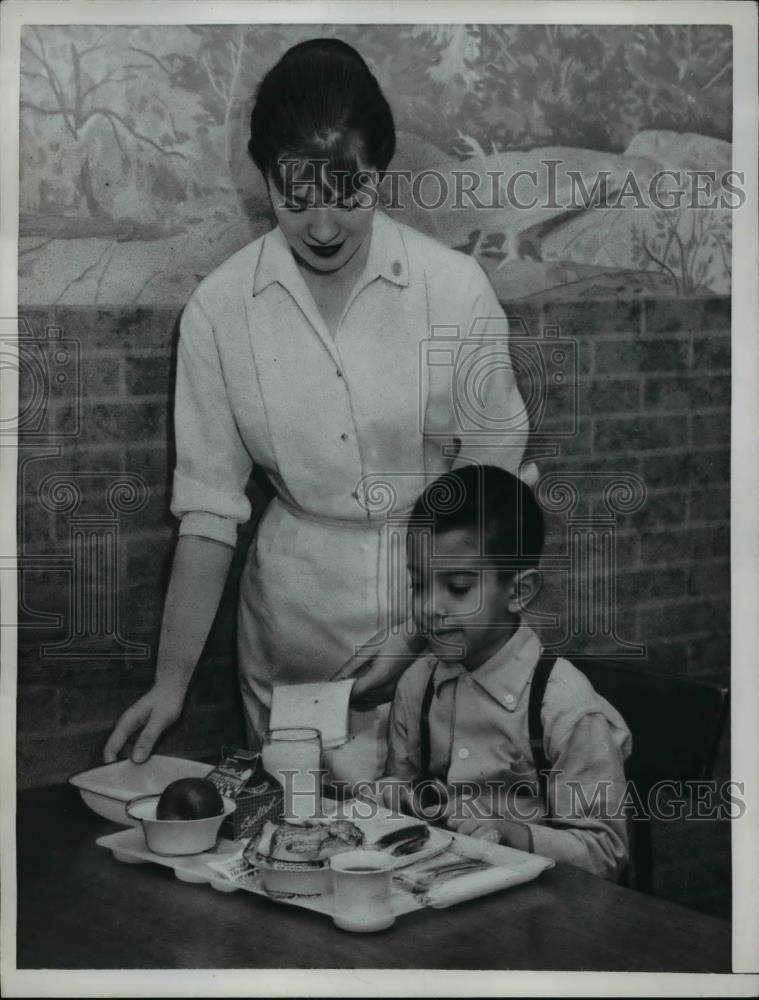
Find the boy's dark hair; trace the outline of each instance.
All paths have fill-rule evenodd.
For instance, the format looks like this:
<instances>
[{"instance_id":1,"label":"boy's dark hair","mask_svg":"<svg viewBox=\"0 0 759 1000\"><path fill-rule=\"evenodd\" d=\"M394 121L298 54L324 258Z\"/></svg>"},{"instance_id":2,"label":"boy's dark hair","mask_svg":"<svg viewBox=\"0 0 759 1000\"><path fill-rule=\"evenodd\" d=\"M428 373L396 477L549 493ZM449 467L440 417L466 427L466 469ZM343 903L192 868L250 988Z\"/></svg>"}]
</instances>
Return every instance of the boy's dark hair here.
<instances>
[{"instance_id":1,"label":"boy's dark hair","mask_svg":"<svg viewBox=\"0 0 759 1000\"><path fill-rule=\"evenodd\" d=\"M512 571L537 566L543 549L545 530L543 514L531 490L521 479L498 467L486 465L470 465L448 472L428 485L413 507L409 528L429 526L434 540L435 535L462 528L477 528L480 532L480 556L514 560ZM509 572L505 564L502 571Z\"/></svg>"},{"instance_id":2,"label":"boy's dark hair","mask_svg":"<svg viewBox=\"0 0 759 1000\"><path fill-rule=\"evenodd\" d=\"M288 50L260 82L251 118L251 137L248 148L256 165L282 192L282 181L279 161L285 158L314 166L313 176L317 181L325 168L328 177L336 175L346 197L352 194L361 169L359 161L383 174L395 152L395 129L391 111L377 81L358 52L346 43L335 39L315 39L298 44Z\"/></svg>"}]
</instances>

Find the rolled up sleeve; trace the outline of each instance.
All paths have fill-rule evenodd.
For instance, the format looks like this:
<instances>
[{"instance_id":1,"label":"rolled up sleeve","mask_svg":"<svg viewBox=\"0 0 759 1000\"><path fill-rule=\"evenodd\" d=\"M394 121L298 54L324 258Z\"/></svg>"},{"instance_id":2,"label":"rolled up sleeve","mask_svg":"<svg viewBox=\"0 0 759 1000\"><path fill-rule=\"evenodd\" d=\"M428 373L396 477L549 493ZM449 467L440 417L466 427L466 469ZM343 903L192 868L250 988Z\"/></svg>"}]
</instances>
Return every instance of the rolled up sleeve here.
<instances>
[{"instance_id":1,"label":"rolled up sleeve","mask_svg":"<svg viewBox=\"0 0 759 1000\"><path fill-rule=\"evenodd\" d=\"M181 521L179 533L202 536L235 546L237 539L237 527L249 519L252 508L244 491L254 463L240 436L230 404L212 322L200 303L197 293L187 303L181 319L177 366L175 407L176 467L174 475L171 511Z\"/></svg>"},{"instance_id":2,"label":"rolled up sleeve","mask_svg":"<svg viewBox=\"0 0 759 1000\"><path fill-rule=\"evenodd\" d=\"M627 821L622 809L625 796L624 758L629 754L631 744L629 731L611 724L600 712L582 716L558 743L558 754L552 761L548 793L552 817L550 823L529 823L534 852L564 862L570 863L602 877L616 879L628 861L629 852Z\"/></svg>"},{"instance_id":3,"label":"rolled up sleeve","mask_svg":"<svg viewBox=\"0 0 759 1000\"><path fill-rule=\"evenodd\" d=\"M484 271L476 261L472 261L470 318L467 329L463 330L461 366L454 383L455 403L462 426L460 453L455 465L462 465L470 461L495 465L515 474L519 472L529 432L529 419L515 376L510 343L508 320Z\"/></svg>"}]
</instances>

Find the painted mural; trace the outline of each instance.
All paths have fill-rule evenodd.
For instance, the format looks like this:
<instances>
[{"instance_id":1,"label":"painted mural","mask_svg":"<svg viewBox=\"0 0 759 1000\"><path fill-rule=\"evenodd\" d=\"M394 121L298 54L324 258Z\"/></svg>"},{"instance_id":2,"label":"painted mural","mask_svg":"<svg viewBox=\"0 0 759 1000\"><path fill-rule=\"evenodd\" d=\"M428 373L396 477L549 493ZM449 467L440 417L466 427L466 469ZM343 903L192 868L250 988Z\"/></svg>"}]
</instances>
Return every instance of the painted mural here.
<instances>
[{"instance_id":1,"label":"painted mural","mask_svg":"<svg viewBox=\"0 0 759 1000\"><path fill-rule=\"evenodd\" d=\"M386 211L481 260L503 299L651 294L687 296L729 292L731 211L741 203L740 183L731 172L732 39L729 28L703 26L296 25L25 27L21 55L20 299L23 304L136 305L183 303L201 278L231 253L272 226L263 184L246 151L253 92L260 78L289 46L309 37L340 37L360 50L379 79L397 119L398 152L390 168L413 179L384 195Z\"/></svg>"}]
</instances>

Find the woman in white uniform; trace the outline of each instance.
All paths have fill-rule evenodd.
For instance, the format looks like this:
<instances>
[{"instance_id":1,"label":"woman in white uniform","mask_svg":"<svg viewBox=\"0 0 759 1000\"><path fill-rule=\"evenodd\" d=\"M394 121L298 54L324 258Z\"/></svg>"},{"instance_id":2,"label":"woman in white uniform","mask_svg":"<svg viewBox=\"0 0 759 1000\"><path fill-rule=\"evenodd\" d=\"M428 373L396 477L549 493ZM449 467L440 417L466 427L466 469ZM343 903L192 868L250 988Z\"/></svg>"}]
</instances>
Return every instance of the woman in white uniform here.
<instances>
[{"instance_id":1,"label":"woman in white uniform","mask_svg":"<svg viewBox=\"0 0 759 1000\"><path fill-rule=\"evenodd\" d=\"M105 760L114 760L130 736L138 735L131 758L145 760L161 732L177 718L221 596L240 526L251 514L244 488L254 465L267 474L276 494L260 522L242 574L239 615L239 671L250 744L259 745L267 725L272 685L330 680L348 660L347 674L363 664L356 648L405 616L405 562L403 517L428 481L458 462L483 461L517 471L527 435L527 421L508 358L506 319L478 263L393 220L377 209L378 186L394 152L395 134L390 110L375 79L354 49L338 40L314 40L291 48L261 83L251 121L250 152L266 180L278 227L233 255L200 283L183 312L178 358L175 421L177 455L172 508L180 524L152 688L122 715L104 750ZM352 690L364 705L387 694L408 659L392 655L420 648L415 638L395 633ZM352 731L370 732L377 751L360 765L370 779L385 763L381 710L352 713Z\"/></svg>"}]
</instances>

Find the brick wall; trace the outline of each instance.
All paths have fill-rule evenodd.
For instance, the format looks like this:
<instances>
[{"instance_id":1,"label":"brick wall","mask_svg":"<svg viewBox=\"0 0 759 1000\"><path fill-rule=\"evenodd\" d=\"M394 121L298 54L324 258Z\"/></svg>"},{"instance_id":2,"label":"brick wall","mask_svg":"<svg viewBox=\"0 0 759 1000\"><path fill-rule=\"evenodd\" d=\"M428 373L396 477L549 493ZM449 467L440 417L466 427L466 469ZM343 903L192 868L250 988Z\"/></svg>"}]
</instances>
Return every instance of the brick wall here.
<instances>
[{"instance_id":1,"label":"brick wall","mask_svg":"<svg viewBox=\"0 0 759 1000\"><path fill-rule=\"evenodd\" d=\"M506 307L515 330L521 319L532 337L557 327L559 336L577 343L577 404L579 419L576 434L563 440L556 458L539 457L541 476L559 473L569 479L583 472L576 514L581 518L608 511L602 505L603 486L620 474L631 473L643 483L645 501L631 513L616 513L616 632L620 640L646 647L643 662L660 670L730 683L730 304L727 298L667 301L517 304ZM682 821L654 822L654 891L660 895L729 919L730 913L730 829L728 821ZM600 633L566 637L570 600L564 575L547 570L538 610L562 612L560 627L544 626L543 637L575 652L603 651L614 645ZM566 552L567 513L548 515L547 558ZM718 752L714 778L724 781L730 774L729 723ZM551 408L549 387L544 427L548 435L566 406L561 396ZM580 565L581 592L589 592L594 574ZM528 396L528 380L522 375L523 395Z\"/></svg>"},{"instance_id":2,"label":"brick wall","mask_svg":"<svg viewBox=\"0 0 759 1000\"><path fill-rule=\"evenodd\" d=\"M68 775L99 763L101 749L116 718L149 686L176 527L168 509L173 454L170 440L171 402L178 310L104 310L52 307L46 310L22 310L35 340L44 339L46 328L60 327L63 348L71 353L70 340L80 345L78 372L69 364L64 392L53 389L41 409L43 420L27 420L19 468L20 620L23 626L19 633L18 770L22 787L67 779ZM235 585L250 532L245 530L221 607L189 693L185 714L159 744L162 751L195 758L215 758L222 744L244 741L235 674ZM118 599L110 629L100 621L85 623L85 631L111 633L98 641L78 640L72 645L88 654L70 657L55 648L75 627L70 584L72 529L114 531L118 571ZM20 413L34 412L34 382L22 366ZM107 485L123 479L126 502L108 505ZM76 492L76 507L59 508L66 500L66 482ZM94 615L92 595L79 602ZM41 619L41 615L58 616L60 621ZM130 506L131 489L138 494Z\"/></svg>"},{"instance_id":3,"label":"brick wall","mask_svg":"<svg viewBox=\"0 0 759 1000\"><path fill-rule=\"evenodd\" d=\"M578 517L610 514L602 502L603 490L627 472L642 484L644 500L636 510L626 514L623 503L613 511L618 556L615 570L617 635L626 642L645 644L649 665L674 672L729 681L730 487L730 300L721 297L684 303L676 300L635 302L561 303L506 307L510 316L523 321L532 336L556 327L560 336L576 344L578 373L575 386L563 385L564 395L577 395L578 420L575 434L562 440L557 457L538 457L541 475L560 474L578 485L580 495L574 513ZM548 558L564 551L567 513L549 514ZM564 586L547 572L545 606L565 608ZM569 645L580 652L603 647L602 637L585 634ZM550 385L543 427L549 439L553 421ZM564 414L567 402L559 399L554 410ZM545 637L560 639L549 628Z\"/></svg>"},{"instance_id":4,"label":"brick wall","mask_svg":"<svg viewBox=\"0 0 759 1000\"><path fill-rule=\"evenodd\" d=\"M21 567L18 748L20 784L27 786L60 780L95 763L113 721L149 683L175 529L168 507L172 455L170 441L171 392L178 313L176 309L91 309L52 307L22 310L34 339L44 338L46 327L56 327L81 347L78 383L65 363L65 382L55 383L56 362L49 365L53 387L45 400L22 364L22 445L19 475ZM643 644L648 662L663 670L729 680L729 588L730 300L516 304L505 308L526 342L539 341L544 330L574 345L577 377L550 385L547 406L532 444L543 476L559 475L579 485L573 516L604 515L604 489L619 473L637 477L645 493L634 512L615 507L615 643ZM230 581L189 697L187 713L159 745L165 751L195 757L213 757L222 744L243 740L235 680L235 583L253 527L243 530ZM85 624L85 630L111 632L83 656L64 657L50 646L65 639L73 623L70 603L71 531L109 532L118 558L118 607ZM659 892L717 912L726 912L725 880L713 874L729 868L729 840L724 829L701 826L695 855L688 831L666 830L666 855L657 875ZM539 620L546 640L579 651L601 651L611 642L601 629L567 636L570 600L566 567L568 512L550 512L545 586L538 611L559 613L559 622ZM127 480L115 514L104 489L118 475ZM584 592L595 579L590 563L574 567ZM552 432L565 429L576 405L577 421L567 437L551 438ZM729 756L726 742L719 760L720 774L727 775ZM708 855L710 880L695 871ZM521 373L524 395L530 394L529 374ZM121 641L145 646L125 649Z\"/></svg>"}]
</instances>

